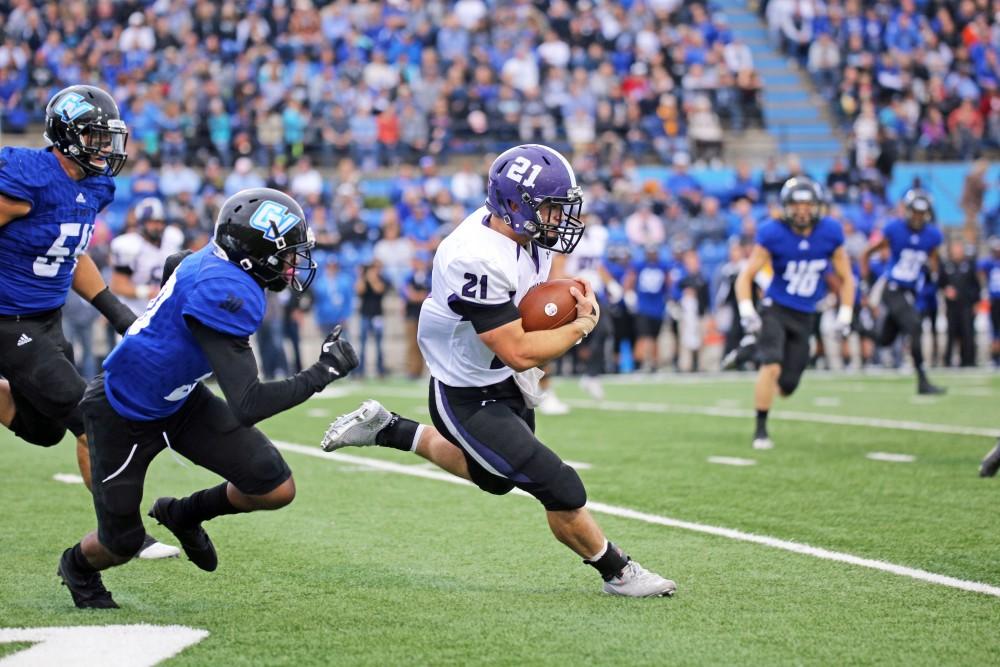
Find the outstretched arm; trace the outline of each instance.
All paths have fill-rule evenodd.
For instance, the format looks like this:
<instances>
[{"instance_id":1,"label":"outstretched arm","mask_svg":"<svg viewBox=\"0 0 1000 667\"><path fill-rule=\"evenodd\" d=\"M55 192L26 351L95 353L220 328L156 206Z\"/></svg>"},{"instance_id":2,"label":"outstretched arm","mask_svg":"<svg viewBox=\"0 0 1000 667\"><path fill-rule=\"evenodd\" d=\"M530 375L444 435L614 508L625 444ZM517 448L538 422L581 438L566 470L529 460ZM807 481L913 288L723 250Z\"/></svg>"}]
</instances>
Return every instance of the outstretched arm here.
<instances>
[{"instance_id":1,"label":"outstretched arm","mask_svg":"<svg viewBox=\"0 0 1000 667\"><path fill-rule=\"evenodd\" d=\"M287 379L269 382L261 382L258 377L258 365L248 339L223 333L209 327L192 317L186 316L187 325L207 358L233 414L242 425L251 426L274 415L300 404L335 380L347 374L357 363L356 356L352 366L349 360L331 360L326 358L327 347L324 343L324 354L318 362ZM351 347L346 342L334 341L343 346Z\"/></svg>"}]
</instances>

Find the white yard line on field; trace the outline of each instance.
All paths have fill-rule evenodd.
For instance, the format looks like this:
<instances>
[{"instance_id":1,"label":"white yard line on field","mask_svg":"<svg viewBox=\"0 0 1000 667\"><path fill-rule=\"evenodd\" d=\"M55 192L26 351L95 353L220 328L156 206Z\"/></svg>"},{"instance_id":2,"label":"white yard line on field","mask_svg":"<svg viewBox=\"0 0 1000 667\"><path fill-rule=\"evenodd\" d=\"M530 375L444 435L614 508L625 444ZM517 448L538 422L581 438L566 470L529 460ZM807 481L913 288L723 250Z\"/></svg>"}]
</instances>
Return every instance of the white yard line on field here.
<instances>
[{"instance_id":1,"label":"white yard line on field","mask_svg":"<svg viewBox=\"0 0 1000 667\"><path fill-rule=\"evenodd\" d=\"M868 568L956 589L1000 597L1000 587L978 582L969 581L882 561L829 550L791 541L739 531L732 529L685 521L589 500L587 506L591 511L613 516L751 543L822 559ZM275 442L279 449L347 464L366 466L387 472L470 486L469 482L439 470L429 470L421 466L404 465L392 462L335 452L326 453L316 446L308 446L286 442ZM527 496L523 491L515 488L514 493Z\"/></svg>"},{"instance_id":2,"label":"white yard line on field","mask_svg":"<svg viewBox=\"0 0 1000 667\"><path fill-rule=\"evenodd\" d=\"M818 413L780 410L771 414L770 418L776 420L796 421L912 431L988 437L992 438L1000 437L1000 429L962 426L911 421L826 414ZM568 399L566 401L570 406L604 411L699 415L745 419L752 419L755 415L754 410L691 405L681 405L662 403L606 401L600 403L587 400Z\"/></svg>"},{"instance_id":3,"label":"white yard line on field","mask_svg":"<svg viewBox=\"0 0 1000 667\"><path fill-rule=\"evenodd\" d=\"M735 466L751 466L756 464L756 460L735 457L719 456L711 456L707 458L708 462L717 464Z\"/></svg>"},{"instance_id":4,"label":"white yard line on field","mask_svg":"<svg viewBox=\"0 0 1000 667\"><path fill-rule=\"evenodd\" d=\"M916 457L911 455L905 454L879 452L873 452L866 454L866 458L871 460L904 463L910 463L915 461Z\"/></svg>"}]
</instances>

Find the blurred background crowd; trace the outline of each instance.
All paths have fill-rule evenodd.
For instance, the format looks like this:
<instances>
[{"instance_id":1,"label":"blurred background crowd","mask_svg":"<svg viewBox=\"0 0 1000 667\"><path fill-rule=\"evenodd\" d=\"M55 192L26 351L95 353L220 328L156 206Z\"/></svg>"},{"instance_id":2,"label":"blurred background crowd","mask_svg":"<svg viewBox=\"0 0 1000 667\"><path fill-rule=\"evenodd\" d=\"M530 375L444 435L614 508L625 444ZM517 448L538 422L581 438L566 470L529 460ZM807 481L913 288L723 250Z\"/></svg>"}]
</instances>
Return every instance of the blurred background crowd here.
<instances>
[{"instance_id":1,"label":"blurred background crowd","mask_svg":"<svg viewBox=\"0 0 1000 667\"><path fill-rule=\"evenodd\" d=\"M0 113L4 144L19 135L35 146L45 105L56 89L83 82L104 86L117 99L130 129L129 159L115 202L102 215L89 252L107 268L111 238L137 227L134 203L150 195L163 201L166 222L182 232L184 246L197 249L209 240L216 212L226 196L244 188L264 185L288 191L300 201L317 235L320 274L306 300L274 295L257 341L265 376L288 375L300 365L302 338L343 322L361 348L367 375L420 375L423 365L411 342L435 247L452 228L485 200L485 172L496 153L518 142L541 141L568 155L584 188L587 227L603 231L607 274L626 289L605 292L616 330L607 372L662 368L711 369L722 352L738 342L731 285L763 219L776 213L775 198L786 178L806 172L824 184L853 258L899 210L890 184L897 158L973 158L1000 147L1000 100L997 96L1000 0L959 2L771 0L758 6L777 44L809 74L850 137L843 158L819 165L772 155L749 161L726 159L726 142L764 124L763 83L750 50L718 5L678 0L551 0L229 1L182 0L0 1ZM955 242L942 250L948 269L926 279L926 314L941 337L930 336L936 363L971 365L991 358L988 299L1000 297L1000 267L993 278L989 237L998 231L1000 216L988 195L989 163L979 160L966 176ZM849 348L816 345L819 364L902 364L900 350L874 351L864 327ZM89 339L93 310L71 304L66 316L88 377L106 343ZM663 333L653 340L637 336L636 317L661 321Z\"/></svg>"}]
</instances>

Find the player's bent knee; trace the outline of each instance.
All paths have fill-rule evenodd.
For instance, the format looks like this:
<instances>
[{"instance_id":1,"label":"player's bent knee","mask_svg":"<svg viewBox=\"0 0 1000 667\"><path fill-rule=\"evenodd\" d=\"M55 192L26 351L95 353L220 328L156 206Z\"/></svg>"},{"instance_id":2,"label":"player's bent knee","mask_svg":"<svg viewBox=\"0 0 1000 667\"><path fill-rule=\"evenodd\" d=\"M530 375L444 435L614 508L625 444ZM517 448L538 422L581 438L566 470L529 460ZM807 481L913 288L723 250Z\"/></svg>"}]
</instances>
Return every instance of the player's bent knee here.
<instances>
[{"instance_id":1,"label":"player's bent knee","mask_svg":"<svg viewBox=\"0 0 1000 667\"><path fill-rule=\"evenodd\" d=\"M799 378L779 378L778 384L781 395L785 397L792 395L797 388L800 380Z\"/></svg>"},{"instance_id":2,"label":"player's bent knee","mask_svg":"<svg viewBox=\"0 0 1000 667\"><path fill-rule=\"evenodd\" d=\"M45 447L50 447L60 443L66 432L66 428L62 424L49 420L32 419L25 417L23 412L18 411L11 423L10 429L16 436L34 445Z\"/></svg>"},{"instance_id":3,"label":"player's bent knee","mask_svg":"<svg viewBox=\"0 0 1000 667\"><path fill-rule=\"evenodd\" d=\"M489 474L483 475L473 475L473 482L483 491L497 496L505 495L515 488L515 483L508 479Z\"/></svg>"},{"instance_id":4,"label":"player's bent knee","mask_svg":"<svg viewBox=\"0 0 1000 667\"><path fill-rule=\"evenodd\" d=\"M108 535L100 535L99 538L102 545L114 555L124 560L128 560L134 557L142 548L146 532L141 523L122 531L117 531Z\"/></svg>"},{"instance_id":5,"label":"player's bent knee","mask_svg":"<svg viewBox=\"0 0 1000 667\"><path fill-rule=\"evenodd\" d=\"M576 470L562 462L560 467L553 479L539 489L533 495L540 500L547 511L568 511L580 509L586 505L587 499L585 487Z\"/></svg>"}]
</instances>

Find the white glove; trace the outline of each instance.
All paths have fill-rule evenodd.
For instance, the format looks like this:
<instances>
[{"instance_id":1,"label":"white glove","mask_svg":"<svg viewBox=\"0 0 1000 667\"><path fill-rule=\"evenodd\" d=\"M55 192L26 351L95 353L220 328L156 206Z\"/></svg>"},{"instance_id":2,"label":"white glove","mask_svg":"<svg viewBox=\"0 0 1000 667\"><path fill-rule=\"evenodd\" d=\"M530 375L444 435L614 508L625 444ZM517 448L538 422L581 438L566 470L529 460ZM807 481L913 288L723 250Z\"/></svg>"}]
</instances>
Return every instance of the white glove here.
<instances>
[{"instance_id":1,"label":"white glove","mask_svg":"<svg viewBox=\"0 0 1000 667\"><path fill-rule=\"evenodd\" d=\"M836 330L838 334L843 340L850 336L852 330L853 312L853 307L845 305L841 305L838 310L836 318Z\"/></svg>"},{"instance_id":2,"label":"white glove","mask_svg":"<svg viewBox=\"0 0 1000 667\"><path fill-rule=\"evenodd\" d=\"M754 307L752 302L748 300L738 301L738 309L740 316L740 322L743 329L746 334L755 334L759 332L762 326L762 320Z\"/></svg>"}]
</instances>

